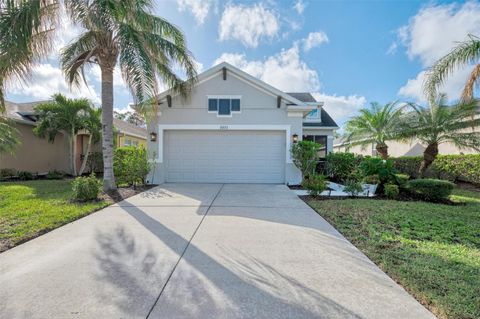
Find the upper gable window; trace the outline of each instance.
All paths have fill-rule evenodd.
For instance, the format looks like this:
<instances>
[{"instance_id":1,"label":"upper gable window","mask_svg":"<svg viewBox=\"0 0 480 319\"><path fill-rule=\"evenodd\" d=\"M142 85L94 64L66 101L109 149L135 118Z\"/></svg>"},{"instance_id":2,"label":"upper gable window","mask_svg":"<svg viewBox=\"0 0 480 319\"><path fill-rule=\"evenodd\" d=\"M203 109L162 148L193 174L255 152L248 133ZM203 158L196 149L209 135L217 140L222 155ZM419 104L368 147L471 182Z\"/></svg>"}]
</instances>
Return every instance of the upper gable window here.
<instances>
[{"instance_id":1,"label":"upper gable window","mask_svg":"<svg viewBox=\"0 0 480 319\"><path fill-rule=\"evenodd\" d=\"M319 109L315 109L313 110L308 114L306 118L312 120L319 120L320 118L320 111Z\"/></svg>"},{"instance_id":2,"label":"upper gable window","mask_svg":"<svg viewBox=\"0 0 480 319\"><path fill-rule=\"evenodd\" d=\"M217 116L230 116L234 113L241 113L241 100L239 96L208 96L208 113L217 113Z\"/></svg>"}]
</instances>

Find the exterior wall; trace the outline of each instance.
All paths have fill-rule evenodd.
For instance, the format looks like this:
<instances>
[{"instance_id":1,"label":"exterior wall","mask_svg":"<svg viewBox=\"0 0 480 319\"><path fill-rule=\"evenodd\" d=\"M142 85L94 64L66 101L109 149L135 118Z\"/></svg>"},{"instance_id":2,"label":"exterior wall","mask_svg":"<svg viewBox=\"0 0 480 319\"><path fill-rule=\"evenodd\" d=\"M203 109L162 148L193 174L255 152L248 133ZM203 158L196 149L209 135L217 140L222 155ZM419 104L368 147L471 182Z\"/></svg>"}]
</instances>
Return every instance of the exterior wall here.
<instances>
[{"instance_id":1,"label":"exterior wall","mask_svg":"<svg viewBox=\"0 0 480 319\"><path fill-rule=\"evenodd\" d=\"M0 168L13 168L17 170L33 172L34 173L45 173L52 170L56 170L69 172L68 151L68 143L63 135L58 135L55 139L54 143L49 143L47 139L42 139L35 136L32 131L34 127L30 125L17 123L16 126L19 132L21 144L16 149L14 155L4 154L0 155Z\"/></svg>"},{"instance_id":2,"label":"exterior wall","mask_svg":"<svg viewBox=\"0 0 480 319\"><path fill-rule=\"evenodd\" d=\"M138 143L138 146L142 146L147 147L147 143L146 139L137 137L138 136L134 136L122 133L118 133L117 138L117 147L121 147L126 146L125 143L127 140Z\"/></svg>"},{"instance_id":3,"label":"exterior wall","mask_svg":"<svg viewBox=\"0 0 480 319\"><path fill-rule=\"evenodd\" d=\"M276 125L289 126L291 135L295 134L302 137L302 117L288 116L287 107L284 103L278 109L276 97L252 86L239 79L230 72L227 72L227 80L223 80L221 71L212 78L196 86L188 100L177 97L172 97L172 107L168 108L165 102L161 104L157 116L148 126L148 133L156 132L159 139L155 142L147 142L151 160L156 162L155 166L149 179L154 183L162 183L166 179L163 175L163 161L159 159L159 140L164 138L159 133L159 125L216 125L224 129L230 126L240 125L259 126ZM232 117L218 117L216 113L209 113L207 109L208 95L241 95L241 112L232 114ZM286 183L295 184L301 182L301 174L294 164L287 162L285 171Z\"/></svg>"},{"instance_id":4,"label":"exterior wall","mask_svg":"<svg viewBox=\"0 0 480 319\"><path fill-rule=\"evenodd\" d=\"M333 145L334 135L334 130L332 129L323 129L319 128L317 129L307 128L303 128L303 135L312 135L323 136L327 136L327 147L326 151L327 154L334 151Z\"/></svg>"}]
</instances>

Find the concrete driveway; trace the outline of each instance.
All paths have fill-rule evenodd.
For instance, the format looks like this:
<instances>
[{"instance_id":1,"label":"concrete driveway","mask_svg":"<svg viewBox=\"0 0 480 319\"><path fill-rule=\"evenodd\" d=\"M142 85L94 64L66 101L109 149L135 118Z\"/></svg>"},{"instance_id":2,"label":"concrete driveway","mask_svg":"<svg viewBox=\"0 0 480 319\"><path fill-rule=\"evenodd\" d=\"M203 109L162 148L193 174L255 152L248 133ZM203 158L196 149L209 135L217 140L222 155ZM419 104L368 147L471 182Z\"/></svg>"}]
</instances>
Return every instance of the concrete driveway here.
<instances>
[{"instance_id":1,"label":"concrete driveway","mask_svg":"<svg viewBox=\"0 0 480 319\"><path fill-rule=\"evenodd\" d=\"M430 313L380 270L324 220L283 185L166 184L109 207L10 250L0 254L0 317L6 318L275 318L435 318Z\"/></svg>"}]
</instances>

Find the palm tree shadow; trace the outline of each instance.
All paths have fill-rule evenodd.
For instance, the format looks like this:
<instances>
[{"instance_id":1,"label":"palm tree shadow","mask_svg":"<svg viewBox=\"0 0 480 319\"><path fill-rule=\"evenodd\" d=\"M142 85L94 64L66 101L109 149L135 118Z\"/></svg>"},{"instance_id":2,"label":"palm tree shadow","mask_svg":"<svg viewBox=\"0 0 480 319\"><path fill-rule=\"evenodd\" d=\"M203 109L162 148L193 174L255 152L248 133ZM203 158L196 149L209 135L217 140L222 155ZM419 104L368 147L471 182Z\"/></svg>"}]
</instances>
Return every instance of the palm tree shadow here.
<instances>
[{"instance_id":1,"label":"palm tree shadow","mask_svg":"<svg viewBox=\"0 0 480 319\"><path fill-rule=\"evenodd\" d=\"M253 260L253 266L248 266L249 261L229 262L230 265L237 265L241 272L232 270L211 257L196 246L171 230L136 206L123 206L122 209L134 218L168 247L175 250L180 241L188 248L175 272L149 318L164 318L168 316L187 318L206 316L211 317L248 317L303 318L329 318L333 317L350 318L360 318L360 316L347 309L334 301L320 295L296 282L293 278L287 277L264 265L259 265L257 261ZM295 291L295 298L290 294L281 294L285 288L283 284L288 285L288 291ZM311 299L307 304L303 304L306 295ZM280 277L282 285L276 285L271 281L278 281ZM257 284L263 280L263 284Z\"/></svg>"}]
</instances>

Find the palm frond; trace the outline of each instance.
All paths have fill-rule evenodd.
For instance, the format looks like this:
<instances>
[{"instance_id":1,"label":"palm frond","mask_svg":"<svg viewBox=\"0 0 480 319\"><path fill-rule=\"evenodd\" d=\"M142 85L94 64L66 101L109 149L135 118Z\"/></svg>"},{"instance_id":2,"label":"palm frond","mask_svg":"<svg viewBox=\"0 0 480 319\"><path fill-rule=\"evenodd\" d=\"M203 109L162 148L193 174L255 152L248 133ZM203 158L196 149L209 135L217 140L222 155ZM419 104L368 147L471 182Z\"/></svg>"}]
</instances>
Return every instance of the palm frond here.
<instances>
[{"instance_id":1,"label":"palm frond","mask_svg":"<svg viewBox=\"0 0 480 319\"><path fill-rule=\"evenodd\" d=\"M20 143L18 136L18 131L15 127L13 122L6 117L0 116L0 153L6 153L13 154L14 150Z\"/></svg>"},{"instance_id":2,"label":"palm frond","mask_svg":"<svg viewBox=\"0 0 480 319\"><path fill-rule=\"evenodd\" d=\"M461 95L463 101L467 101L473 98L474 90L478 80L480 79L480 64L477 64L471 72L467 81Z\"/></svg>"}]
</instances>

